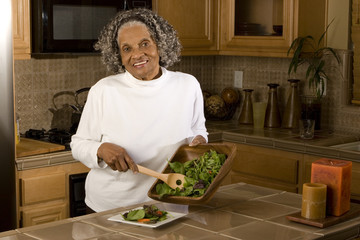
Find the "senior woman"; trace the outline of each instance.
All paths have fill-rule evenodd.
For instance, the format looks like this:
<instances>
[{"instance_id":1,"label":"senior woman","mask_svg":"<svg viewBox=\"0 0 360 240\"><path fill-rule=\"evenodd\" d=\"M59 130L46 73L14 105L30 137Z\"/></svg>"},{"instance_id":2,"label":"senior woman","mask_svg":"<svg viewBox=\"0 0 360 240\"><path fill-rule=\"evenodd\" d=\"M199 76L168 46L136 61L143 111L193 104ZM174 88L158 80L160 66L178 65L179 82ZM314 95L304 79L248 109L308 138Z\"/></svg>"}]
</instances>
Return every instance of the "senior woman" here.
<instances>
[{"instance_id":1,"label":"senior woman","mask_svg":"<svg viewBox=\"0 0 360 240\"><path fill-rule=\"evenodd\" d=\"M191 75L165 69L179 61L181 45L172 26L165 20L150 10L144 9L136 9L118 13L103 30L94 48L101 51L103 62L114 75L106 77L97 82L90 90L76 134L72 138L71 147L73 156L91 169L87 177L85 186L86 194L85 202L89 209L97 212L144 202L149 200L147 193L155 179L138 173L137 164L161 172L180 144L188 144L192 146L207 142L207 134L204 117L202 92L198 81Z\"/></svg>"}]
</instances>

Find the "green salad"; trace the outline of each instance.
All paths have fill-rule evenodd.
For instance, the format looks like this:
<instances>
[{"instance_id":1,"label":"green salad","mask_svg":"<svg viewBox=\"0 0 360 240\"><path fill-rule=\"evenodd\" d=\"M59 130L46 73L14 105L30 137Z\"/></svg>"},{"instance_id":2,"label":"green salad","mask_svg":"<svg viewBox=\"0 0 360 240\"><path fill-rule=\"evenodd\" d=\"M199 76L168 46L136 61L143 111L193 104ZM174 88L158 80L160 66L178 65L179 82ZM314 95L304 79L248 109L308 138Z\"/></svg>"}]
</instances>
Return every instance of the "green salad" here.
<instances>
[{"instance_id":1,"label":"green salad","mask_svg":"<svg viewBox=\"0 0 360 240\"><path fill-rule=\"evenodd\" d=\"M140 223L152 224L167 219L167 213L168 212L159 210L155 205L144 205L143 208L139 209L131 210L130 211L123 214L122 215L124 219L124 220L131 221L136 221Z\"/></svg>"},{"instance_id":2,"label":"green salad","mask_svg":"<svg viewBox=\"0 0 360 240\"><path fill-rule=\"evenodd\" d=\"M177 188L173 189L165 183L158 183L156 186L156 192L162 197L167 195L178 196L185 196L198 197L203 195L214 179L219 172L226 159L226 155L218 153L214 150L210 150L209 152L205 152L204 154L197 158L183 163L177 162L170 162L169 165L174 172L186 175L183 189Z\"/></svg>"}]
</instances>

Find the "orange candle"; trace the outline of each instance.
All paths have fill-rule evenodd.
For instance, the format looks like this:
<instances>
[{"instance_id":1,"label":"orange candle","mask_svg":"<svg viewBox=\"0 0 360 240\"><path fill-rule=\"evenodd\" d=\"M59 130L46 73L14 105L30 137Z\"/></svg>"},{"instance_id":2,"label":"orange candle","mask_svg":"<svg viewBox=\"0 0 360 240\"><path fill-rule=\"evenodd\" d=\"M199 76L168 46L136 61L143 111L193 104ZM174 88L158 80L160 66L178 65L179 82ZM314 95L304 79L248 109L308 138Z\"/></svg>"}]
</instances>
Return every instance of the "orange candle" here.
<instances>
[{"instance_id":1,"label":"orange candle","mask_svg":"<svg viewBox=\"0 0 360 240\"><path fill-rule=\"evenodd\" d=\"M351 180L352 162L350 161L322 158L312 163L311 178L311 183L322 183L327 185L327 214L336 216L340 216L345 213L350 209L350 190Z\"/></svg>"},{"instance_id":2,"label":"orange candle","mask_svg":"<svg viewBox=\"0 0 360 240\"><path fill-rule=\"evenodd\" d=\"M326 217L326 193L327 187L325 184L317 183L304 183L303 186L302 203L302 207L301 216L308 219L322 219Z\"/></svg>"}]
</instances>

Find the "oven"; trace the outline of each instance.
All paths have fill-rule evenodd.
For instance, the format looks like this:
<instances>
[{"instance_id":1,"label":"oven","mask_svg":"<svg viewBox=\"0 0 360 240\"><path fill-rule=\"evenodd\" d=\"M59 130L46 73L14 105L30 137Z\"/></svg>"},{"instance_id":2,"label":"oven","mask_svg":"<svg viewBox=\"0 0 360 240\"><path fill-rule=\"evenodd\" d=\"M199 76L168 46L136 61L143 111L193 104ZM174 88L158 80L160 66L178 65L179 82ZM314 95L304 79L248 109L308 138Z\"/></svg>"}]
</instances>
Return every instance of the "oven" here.
<instances>
[{"instance_id":1,"label":"oven","mask_svg":"<svg viewBox=\"0 0 360 240\"><path fill-rule=\"evenodd\" d=\"M70 213L70 217L75 217L85 215L86 213L85 194L85 181L87 174L88 173L81 173L79 174L75 174L69 175L69 201Z\"/></svg>"}]
</instances>

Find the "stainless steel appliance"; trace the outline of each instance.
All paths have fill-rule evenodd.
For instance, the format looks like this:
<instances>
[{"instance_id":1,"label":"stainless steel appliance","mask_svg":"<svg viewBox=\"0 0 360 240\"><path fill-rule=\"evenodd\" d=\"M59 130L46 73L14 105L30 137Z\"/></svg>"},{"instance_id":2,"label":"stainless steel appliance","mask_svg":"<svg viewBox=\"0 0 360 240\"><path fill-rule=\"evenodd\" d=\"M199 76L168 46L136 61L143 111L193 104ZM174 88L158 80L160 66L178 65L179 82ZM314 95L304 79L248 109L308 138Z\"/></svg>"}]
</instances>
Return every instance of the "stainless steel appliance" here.
<instances>
[{"instance_id":1,"label":"stainless steel appliance","mask_svg":"<svg viewBox=\"0 0 360 240\"><path fill-rule=\"evenodd\" d=\"M13 62L12 31L11 0L0 0L0 31L1 35L0 40L0 120L0 150L1 154L0 163L0 226L0 232L16 228L16 199L15 176L15 142L14 119L13 70Z\"/></svg>"}]
</instances>

